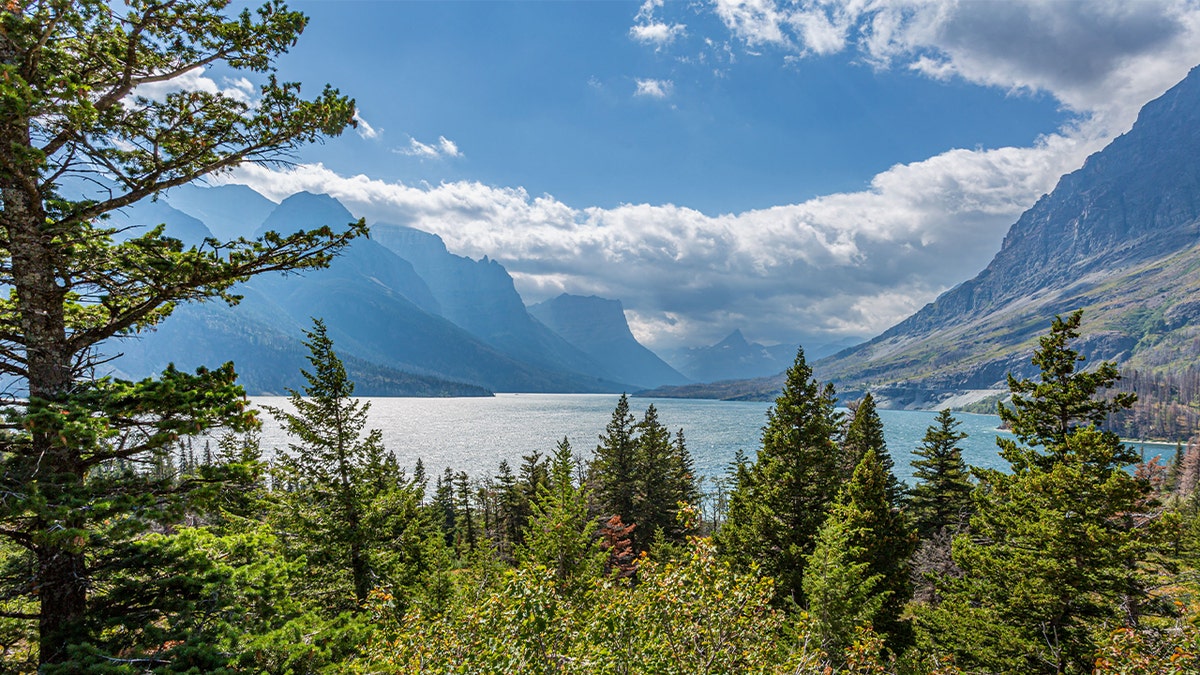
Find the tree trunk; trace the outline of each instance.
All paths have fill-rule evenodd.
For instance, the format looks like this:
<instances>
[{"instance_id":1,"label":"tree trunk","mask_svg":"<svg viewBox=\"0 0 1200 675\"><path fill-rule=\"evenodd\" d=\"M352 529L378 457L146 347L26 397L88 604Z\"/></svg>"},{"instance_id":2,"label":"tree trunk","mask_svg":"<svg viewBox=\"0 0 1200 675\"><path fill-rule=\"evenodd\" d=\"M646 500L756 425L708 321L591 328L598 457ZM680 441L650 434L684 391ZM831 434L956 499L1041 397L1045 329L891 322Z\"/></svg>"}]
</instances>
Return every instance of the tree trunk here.
<instances>
[{"instance_id":1,"label":"tree trunk","mask_svg":"<svg viewBox=\"0 0 1200 675\"><path fill-rule=\"evenodd\" d=\"M65 289L58 284L55 247L51 233L44 231L45 214L34 178L12 171L4 176L0 190L3 197L3 224L7 232L21 336L25 346L25 367L31 406L63 400L69 394L72 378L63 307ZM29 450L35 460L33 482L46 505L44 512L35 515L35 530L43 533L37 546L40 652L39 661L44 664L59 662L66 658L66 646L86 611L88 580L83 541L65 534L83 525L83 519L71 503L81 490L84 478L79 449L62 443L58 434L45 427L32 430ZM14 134L11 125L4 134L11 140ZM67 515L61 518L54 515L55 511Z\"/></svg>"}]
</instances>

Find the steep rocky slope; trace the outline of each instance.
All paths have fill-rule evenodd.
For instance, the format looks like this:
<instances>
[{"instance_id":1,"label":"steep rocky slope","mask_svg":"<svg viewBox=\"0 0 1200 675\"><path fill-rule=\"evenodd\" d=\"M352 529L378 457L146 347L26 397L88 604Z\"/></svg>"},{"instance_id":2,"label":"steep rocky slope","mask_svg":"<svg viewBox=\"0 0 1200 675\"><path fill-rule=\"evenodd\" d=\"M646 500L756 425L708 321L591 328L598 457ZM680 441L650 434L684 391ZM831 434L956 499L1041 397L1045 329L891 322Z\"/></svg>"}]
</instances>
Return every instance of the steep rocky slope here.
<instances>
[{"instance_id":1,"label":"steep rocky slope","mask_svg":"<svg viewBox=\"0 0 1200 675\"><path fill-rule=\"evenodd\" d=\"M1029 373L1028 354L1053 315L1081 308L1085 310L1083 351L1094 360L1113 359L1126 368L1175 369L1195 360L1200 332L1200 141L1200 69L1194 69L1184 81L1144 107L1132 129L1089 158L1081 169L1063 177L1057 186L1014 224L993 261L977 277L953 288L903 322L861 346L844 351L817 364L818 375L834 380L844 392L868 388L888 392L895 403L914 406L967 390L1000 388L1007 372Z\"/></svg>"}]
</instances>

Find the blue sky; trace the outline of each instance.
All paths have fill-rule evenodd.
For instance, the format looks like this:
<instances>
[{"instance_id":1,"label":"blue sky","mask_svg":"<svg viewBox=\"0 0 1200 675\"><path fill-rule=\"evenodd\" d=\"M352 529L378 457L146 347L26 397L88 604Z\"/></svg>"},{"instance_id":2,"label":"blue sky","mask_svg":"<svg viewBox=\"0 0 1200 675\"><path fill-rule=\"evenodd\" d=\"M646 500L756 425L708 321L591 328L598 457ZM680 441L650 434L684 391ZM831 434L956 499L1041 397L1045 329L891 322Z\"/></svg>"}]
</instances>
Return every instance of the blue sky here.
<instances>
[{"instance_id":1,"label":"blue sky","mask_svg":"<svg viewBox=\"0 0 1200 675\"><path fill-rule=\"evenodd\" d=\"M376 178L407 181L479 180L496 185L521 185L534 194L548 193L573 205L611 207L624 203L672 203L690 206L711 215L770 206L863 187L876 174L894 164L919 160L953 147L1030 145L1039 134L1055 131L1067 115L1053 98L1040 93L1011 96L1002 91L863 67L849 53L782 66L778 56L712 55L681 37L670 48L654 49L629 34L640 5L633 2L296 2L312 19L301 45L280 63L284 76L310 82L333 82L357 99L363 118L382 135L375 143L338 142L305 154L340 172L364 172ZM432 145L442 136L454 141L461 157L403 156L412 139ZM719 32L719 19L708 13L689 11L684 16L693 31ZM664 83L663 97L638 92L638 81Z\"/></svg>"},{"instance_id":2,"label":"blue sky","mask_svg":"<svg viewBox=\"0 0 1200 675\"><path fill-rule=\"evenodd\" d=\"M656 349L713 343L736 328L760 342L810 343L878 333L985 266L1015 218L1088 155L1128 128L1140 106L1182 78L1200 59L1200 4L1193 0L956 2L952 0L853 0L845 3L726 0L623 2L396 2L343 0L290 3L312 18L299 44L279 62L280 75L314 90L328 81L356 99L363 122L356 131L300 152L291 168L244 167L228 177L278 199L301 189L330 193L367 219L408 224L441 234L453 252L504 262L529 304L565 291L622 299L637 337ZM234 85L215 71L196 75L225 88Z\"/></svg>"}]
</instances>

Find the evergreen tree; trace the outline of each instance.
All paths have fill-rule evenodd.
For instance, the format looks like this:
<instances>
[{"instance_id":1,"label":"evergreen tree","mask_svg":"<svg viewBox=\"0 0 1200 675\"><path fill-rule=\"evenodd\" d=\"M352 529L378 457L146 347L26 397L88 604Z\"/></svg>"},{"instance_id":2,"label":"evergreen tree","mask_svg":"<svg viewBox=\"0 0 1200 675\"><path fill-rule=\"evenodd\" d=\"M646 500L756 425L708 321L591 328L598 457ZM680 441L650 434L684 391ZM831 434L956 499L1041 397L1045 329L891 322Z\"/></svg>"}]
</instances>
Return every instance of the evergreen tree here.
<instances>
[{"instance_id":1,"label":"evergreen tree","mask_svg":"<svg viewBox=\"0 0 1200 675\"><path fill-rule=\"evenodd\" d=\"M1068 343L1079 335L1080 312L1065 319L1055 318L1049 335L1042 338L1033 360L1043 371L1039 382L1010 378L1014 408L1001 411L1018 439L997 439L1011 472L978 469L970 536L960 535L953 543L954 559L965 575L947 583L944 605L924 615L922 623L941 647L955 653L960 663L986 670L1039 673L1090 673L1096 652L1095 636L1109 625L1136 624L1147 595L1137 570L1151 543L1151 533L1138 527L1147 486L1124 470L1138 458L1113 433L1097 430L1107 411L1130 404L1129 397L1102 398L1101 393L1118 375L1108 362L1087 373L1074 370L1082 358Z\"/></svg>"},{"instance_id":2,"label":"evergreen tree","mask_svg":"<svg viewBox=\"0 0 1200 675\"><path fill-rule=\"evenodd\" d=\"M944 528L956 529L970 513L972 484L958 443L968 435L956 429L961 424L949 411L944 409L939 414L934 424L928 427L919 448L914 451L921 459L913 461L915 485L909 492L908 511L920 539L927 539Z\"/></svg>"},{"instance_id":3,"label":"evergreen tree","mask_svg":"<svg viewBox=\"0 0 1200 675\"><path fill-rule=\"evenodd\" d=\"M457 512L454 491L454 473L451 467L446 467L442 475L438 476L435 486L434 496L430 505L434 519L447 547L454 548L457 537Z\"/></svg>"},{"instance_id":4,"label":"evergreen tree","mask_svg":"<svg viewBox=\"0 0 1200 675\"><path fill-rule=\"evenodd\" d=\"M522 517L522 499L517 478L506 460L501 460L495 482L497 494L496 537L496 550L501 560L513 562L516 545L522 541L521 531L528 517Z\"/></svg>"},{"instance_id":5,"label":"evergreen tree","mask_svg":"<svg viewBox=\"0 0 1200 675\"><path fill-rule=\"evenodd\" d=\"M812 372L800 350L792 367L788 370L783 391L768 414L768 420L762 435L762 446L755 461L739 471L737 484L731 494L727 520L716 536L721 553L745 570L754 562L776 580L778 597L803 601L802 579L806 559L812 552L818 531L842 481L838 448L833 440L840 426L841 416L835 409L836 399L831 385L822 386L812 378Z\"/></svg>"},{"instance_id":6,"label":"evergreen tree","mask_svg":"<svg viewBox=\"0 0 1200 675\"><path fill-rule=\"evenodd\" d=\"M882 421L878 414L873 396L868 392L855 406L842 445L842 463L841 468L845 477L851 476L864 455L873 450L889 478L887 487L889 500L893 507L899 507L904 490L894 473L894 462L887 448Z\"/></svg>"},{"instance_id":7,"label":"evergreen tree","mask_svg":"<svg viewBox=\"0 0 1200 675\"><path fill-rule=\"evenodd\" d=\"M869 563L864 561L864 550L855 543L864 540L863 533L835 507L818 532L814 550L807 558L802 582L808 610L820 648L839 662L840 656L852 642L858 629L872 625L887 595L879 590L881 575L872 572Z\"/></svg>"},{"instance_id":8,"label":"evergreen tree","mask_svg":"<svg viewBox=\"0 0 1200 675\"><path fill-rule=\"evenodd\" d=\"M635 502L638 485L638 454L635 441L636 419L629 409L628 397L622 394L596 449L589 470L589 481L593 487L597 509L602 516L620 515L626 525L637 524L632 518L636 515Z\"/></svg>"},{"instance_id":9,"label":"evergreen tree","mask_svg":"<svg viewBox=\"0 0 1200 675\"><path fill-rule=\"evenodd\" d=\"M472 507L472 491L468 475L464 471L460 471L453 477L453 485L456 529L458 536L455 547L461 552L474 552L477 540L475 517Z\"/></svg>"},{"instance_id":10,"label":"evergreen tree","mask_svg":"<svg viewBox=\"0 0 1200 675\"><path fill-rule=\"evenodd\" d=\"M840 494L828 519L844 521L852 547L859 552L850 558L866 564L867 575L879 579L874 589L881 597L878 610L872 618L875 630L886 638L888 644L897 652L909 643L910 635L908 624L900 619L904 608L912 594L909 570L909 559L916 547L917 540L903 514L893 507L887 491L890 473L873 450L868 449Z\"/></svg>"},{"instance_id":11,"label":"evergreen tree","mask_svg":"<svg viewBox=\"0 0 1200 675\"><path fill-rule=\"evenodd\" d=\"M667 543L681 543L686 533L677 516L680 503L693 504L698 500L698 490L692 468L692 461L681 429L674 439L666 428L659 422L656 407L652 404L647 408L642 421L638 423L634 440L634 478L633 513L621 515L624 522L637 525L633 533L633 544L636 551L648 550L657 533L661 532Z\"/></svg>"},{"instance_id":12,"label":"evergreen tree","mask_svg":"<svg viewBox=\"0 0 1200 675\"><path fill-rule=\"evenodd\" d=\"M214 487L212 482L177 484L140 471L105 472L108 465L154 464L180 436L222 427L245 428L253 423L230 365L189 374L169 367L161 376L136 382L97 377L95 366L106 360L101 350L158 325L180 303L217 299L235 302L232 286L260 273L320 266L366 227L361 221L338 233L330 229L187 247L158 228L116 242L105 215L174 187L246 162L266 163L305 144L342 131L354 118L354 104L330 88L312 101L301 98L299 85L274 78L274 60L295 42L307 20L276 1L229 18L224 0L185 0L173 3L76 0L72 2L8 2L0 13L0 204L0 285L7 289L0 303L0 369L23 396L2 405L7 432L0 447L0 494L23 496L0 501L0 537L27 556L32 575L3 582L2 596L21 599L20 619L36 627L40 665L46 670L71 658L71 645L108 643L109 638L89 632L98 613L120 611L107 599L110 571L139 565L136 559L117 560L139 536L179 517L195 489ZM180 78L207 66L236 79L246 75L263 81L254 99L178 85ZM104 191L85 196L63 188L66 178L103 183ZM157 83L170 93L158 98L139 94L139 86ZM157 659L170 663L180 652L166 649ZM132 646L123 654L134 659L140 653Z\"/></svg>"},{"instance_id":13,"label":"evergreen tree","mask_svg":"<svg viewBox=\"0 0 1200 675\"><path fill-rule=\"evenodd\" d=\"M532 563L543 565L553 571L558 581L566 583L580 575L598 572L603 555L598 554L596 531L599 525L588 513L589 496L585 488L574 482L574 457L568 440L564 438L558 445L550 461L550 482L542 488L532 504L533 516L527 528L521 558Z\"/></svg>"},{"instance_id":14,"label":"evergreen tree","mask_svg":"<svg viewBox=\"0 0 1200 675\"><path fill-rule=\"evenodd\" d=\"M305 332L311 370L301 371L307 384L302 391L289 390L289 402L295 413L277 408L268 408L295 441L289 444L290 453L280 461L281 470L296 488L289 496L285 518L294 529L294 540L306 555L319 583L314 590L325 597L329 608L361 609L380 574L374 559L380 542L366 520L377 498L400 485L401 477L395 463L387 461L379 429L364 433L370 405L351 398L354 389L320 319L314 321L313 330ZM348 607L342 598L348 596L354 600Z\"/></svg>"}]
</instances>

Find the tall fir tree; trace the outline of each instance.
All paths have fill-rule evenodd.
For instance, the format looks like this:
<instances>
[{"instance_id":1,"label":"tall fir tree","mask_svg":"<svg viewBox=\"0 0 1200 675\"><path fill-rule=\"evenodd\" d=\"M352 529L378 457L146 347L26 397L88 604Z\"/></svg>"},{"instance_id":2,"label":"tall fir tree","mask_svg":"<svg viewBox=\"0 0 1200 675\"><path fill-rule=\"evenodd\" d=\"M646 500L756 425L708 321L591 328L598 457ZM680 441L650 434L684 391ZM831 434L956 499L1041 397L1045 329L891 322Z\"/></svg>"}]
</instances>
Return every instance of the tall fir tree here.
<instances>
[{"instance_id":1,"label":"tall fir tree","mask_svg":"<svg viewBox=\"0 0 1200 675\"><path fill-rule=\"evenodd\" d=\"M908 510L919 538L927 539L944 528L956 529L965 522L970 513L973 486L958 443L968 437L957 429L960 423L949 410L942 409L934 423L928 427L920 445L914 452L921 458L912 462L915 484L909 493Z\"/></svg>"},{"instance_id":2,"label":"tall fir tree","mask_svg":"<svg viewBox=\"0 0 1200 675\"><path fill-rule=\"evenodd\" d=\"M636 525L633 535L633 545L636 551L648 550L660 532L665 542L682 543L688 531L677 517L680 503L695 504L698 499L698 489L692 467L692 461L681 431L673 438L668 430L659 422L656 407L652 404L647 407L642 421L637 424L634 440L634 478L633 513L620 515L625 523Z\"/></svg>"},{"instance_id":3,"label":"tall fir tree","mask_svg":"<svg viewBox=\"0 0 1200 675\"><path fill-rule=\"evenodd\" d=\"M738 482L731 494L727 519L716 537L720 552L742 569L748 569L752 563L760 565L763 572L775 578L777 596L803 603L802 581L806 559L814 548L816 535L842 482L840 452L834 440L841 425L841 414L835 409L836 399L832 386L817 383L801 349L788 372L783 390L768 413L768 419L762 435L762 446L755 461L738 471Z\"/></svg>"},{"instance_id":4,"label":"tall fir tree","mask_svg":"<svg viewBox=\"0 0 1200 675\"><path fill-rule=\"evenodd\" d=\"M895 476L894 463L886 444L883 424L878 414L873 395L868 392L854 407L842 444L842 462L841 466L844 476L848 478L852 475L864 455L869 451L873 451L889 477L887 487L889 500L893 507L899 507L904 493L904 487Z\"/></svg>"},{"instance_id":5,"label":"tall fir tree","mask_svg":"<svg viewBox=\"0 0 1200 675\"><path fill-rule=\"evenodd\" d=\"M604 517L619 515L626 524L637 524L632 520L635 514L634 503L638 485L637 476L636 418L630 411L628 397L622 393L602 436L589 468L589 481L593 488L598 511Z\"/></svg>"},{"instance_id":6,"label":"tall fir tree","mask_svg":"<svg viewBox=\"0 0 1200 675\"><path fill-rule=\"evenodd\" d=\"M599 551L598 522L589 516L589 495L585 486L579 485L574 480L575 469L574 456L568 440L564 438L559 443L550 461L550 479L547 485L542 486L532 505L532 517L527 527L520 555L523 560L544 566L554 572L555 578L567 588L571 583L598 573L605 556Z\"/></svg>"},{"instance_id":7,"label":"tall fir tree","mask_svg":"<svg viewBox=\"0 0 1200 675\"><path fill-rule=\"evenodd\" d=\"M383 521L372 523L382 497L397 500L396 491L404 490L412 494L390 506L415 519L420 495L404 482L399 466L383 449L380 430L365 431L370 405L352 398L354 384L348 377L321 320L314 320L312 330L305 332L311 370L301 371L306 383L302 390L290 390L289 403L292 409L268 408L292 438L287 455L279 460L279 469L294 488L286 497L286 506L280 517L292 533L289 540L310 563L314 590L331 610L362 610L371 589L382 582L384 568ZM390 525L403 527L405 523L389 517Z\"/></svg>"},{"instance_id":8,"label":"tall fir tree","mask_svg":"<svg viewBox=\"0 0 1200 675\"><path fill-rule=\"evenodd\" d=\"M872 572L869 563L864 561L864 550L855 543L863 539L862 532L848 519L842 517L836 506L834 512L825 521L818 532L814 549L807 559L802 582L808 611L819 646L837 665L841 665L841 656L853 640L858 630L873 625L887 594L879 589L881 575Z\"/></svg>"},{"instance_id":9,"label":"tall fir tree","mask_svg":"<svg viewBox=\"0 0 1200 675\"><path fill-rule=\"evenodd\" d=\"M1107 362L1088 372L1075 370L1082 357L1068 345L1077 337L1082 314L1077 312L1064 319L1057 316L1032 360L1043 370L1039 382L1009 378L1013 407L1001 409L1017 438L996 440L1011 471L979 470L969 536L961 535L954 539L953 555L964 576L947 581L942 606L923 614L921 623L939 647L955 654L961 665L989 671L1040 673L1090 673L1097 651L1096 636L1117 624L1136 625L1148 595L1139 570L1153 542L1153 532L1140 515L1148 488L1124 469L1138 459L1114 433L1097 430L1106 413L1132 404L1130 396L1103 397L1103 391L1115 382L1118 372Z\"/></svg>"},{"instance_id":10,"label":"tall fir tree","mask_svg":"<svg viewBox=\"0 0 1200 675\"><path fill-rule=\"evenodd\" d=\"M880 607L872 618L873 627L885 638L888 645L898 652L910 643L911 633L908 623L901 619L905 606L912 594L910 579L909 559L916 547L917 539L904 514L894 506L888 493L891 474L874 450L868 449L839 495L829 519L845 521L851 546L859 552L852 558L867 565L867 574L878 579L875 590L881 597Z\"/></svg>"},{"instance_id":11,"label":"tall fir tree","mask_svg":"<svg viewBox=\"0 0 1200 675\"><path fill-rule=\"evenodd\" d=\"M140 382L100 377L97 368L120 341L155 327L181 303L218 299L236 303L233 286L257 274L325 265L336 251L367 230L361 221L336 232L330 227L284 236L271 232L259 239L186 246L149 222L146 233L117 239L105 216L172 188L245 163L268 163L310 142L339 133L354 120L354 103L329 88L313 99L302 98L299 85L275 78L275 61L299 38L307 18L276 1L229 17L225 0L186 0L171 2L7 2L0 13L0 257L0 370L19 394L1 406L8 432L0 445L0 493L23 498L0 500L0 536L29 559L31 575L18 581L1 580L3 596L23 599L19 618L33 628L43 671L70 661L73 645L90 644L102 663L109 637L88 632L98 613L117 611L106 599L110 571L139 562L118 559L139 536L180 516L197 482L178 485L143 471L107 472L108 465L153 464L169 453L176 437L224 427L244 428L253 424L230 365L185 374L173 368ZM249 77L261 83L252 97L180 85L199 68L214 68L235 79ZM65 184L73 180L102 188L88 193ZM150 96L142 85L160 86L163 96ZM160 659L169 662L179 653L169 650Z\"/></svg>"}]
</instances>

